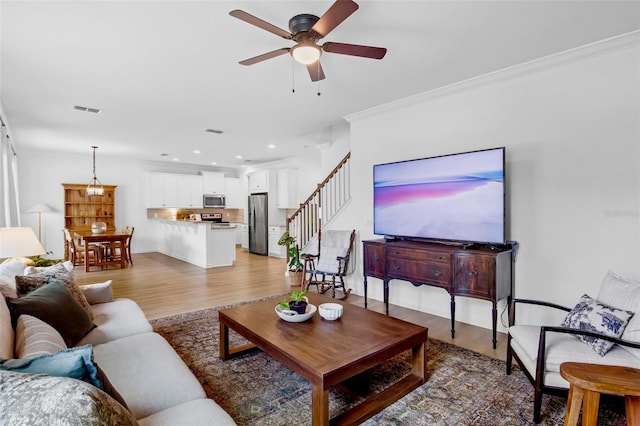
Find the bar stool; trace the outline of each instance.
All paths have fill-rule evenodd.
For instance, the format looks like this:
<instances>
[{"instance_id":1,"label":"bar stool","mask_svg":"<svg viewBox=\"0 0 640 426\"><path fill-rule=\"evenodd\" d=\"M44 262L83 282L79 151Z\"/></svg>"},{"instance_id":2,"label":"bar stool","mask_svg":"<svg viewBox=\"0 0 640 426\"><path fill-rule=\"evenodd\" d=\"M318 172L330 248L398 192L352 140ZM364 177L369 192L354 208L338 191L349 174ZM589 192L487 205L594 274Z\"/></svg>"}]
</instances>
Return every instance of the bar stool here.
<instances>
[{"instance_id":1,"label":"bar stool","mask_svg":"<svg viewBox=\"0 0 640 426\"><path fill-rule=\"evenodd\" d=\"M564 426L576 426L583 399L584 405L582 420L582 426L597 426L600 393L624 395L627 424L631 426L640 426L640 370L629 367L571 362L565 362L560 365L560 375L570 383Z\"/></svg>"}]
</instances>

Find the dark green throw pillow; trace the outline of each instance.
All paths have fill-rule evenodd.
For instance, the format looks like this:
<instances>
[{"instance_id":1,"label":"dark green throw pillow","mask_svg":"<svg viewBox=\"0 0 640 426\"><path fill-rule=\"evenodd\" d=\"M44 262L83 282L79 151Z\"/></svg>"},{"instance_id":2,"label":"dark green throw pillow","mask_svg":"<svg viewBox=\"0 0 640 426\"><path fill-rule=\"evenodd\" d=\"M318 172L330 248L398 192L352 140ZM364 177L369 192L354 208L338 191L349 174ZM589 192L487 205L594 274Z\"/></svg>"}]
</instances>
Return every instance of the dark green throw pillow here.
<instances>
[{"instance_id":1,"label":"dark green throw pillow","mask_svg":"<svg viewBox=\"0 0 640 426\"><path fill-rule=\"evenodd\" d=\"M26 314L36 317L50 325L59 332L69 347L73 346L91 330L95 327L85 310L80 305L72 296L64 284L58 281L53 281L21 297L9 300L9 306L14 327L20 314Z\"/></svg>"}]
</instances>

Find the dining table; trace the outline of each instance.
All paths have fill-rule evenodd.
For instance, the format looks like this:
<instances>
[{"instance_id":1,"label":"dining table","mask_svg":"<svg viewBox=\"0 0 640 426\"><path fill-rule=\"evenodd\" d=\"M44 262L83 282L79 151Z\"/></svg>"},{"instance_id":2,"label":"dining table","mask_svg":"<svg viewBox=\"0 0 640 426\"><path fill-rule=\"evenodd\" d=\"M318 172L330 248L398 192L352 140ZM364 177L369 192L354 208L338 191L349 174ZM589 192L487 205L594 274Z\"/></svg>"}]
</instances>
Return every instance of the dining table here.
<instances>
[{"instance_id":1,"label":"dining table","mask_svg":"<svg viewBox=\"0 0 640 426\"><path fill-rule=\"evenodd\" d=\"M108 230L100 233L94 233L91 231L74 231L76 237L82 241L84 248L85 270L86 272L90 272L90 266L108 266L113 265L121 268L125 268L127 264L124 252L126 241L130 235L121 231L112 230ZM111 244L118 243L121 250L122 255L117 258L109 259L104 257L93 261L90 260L89 251L89 246L92 244L98 244L100 243Z\"/></svg>"}]
</instances>

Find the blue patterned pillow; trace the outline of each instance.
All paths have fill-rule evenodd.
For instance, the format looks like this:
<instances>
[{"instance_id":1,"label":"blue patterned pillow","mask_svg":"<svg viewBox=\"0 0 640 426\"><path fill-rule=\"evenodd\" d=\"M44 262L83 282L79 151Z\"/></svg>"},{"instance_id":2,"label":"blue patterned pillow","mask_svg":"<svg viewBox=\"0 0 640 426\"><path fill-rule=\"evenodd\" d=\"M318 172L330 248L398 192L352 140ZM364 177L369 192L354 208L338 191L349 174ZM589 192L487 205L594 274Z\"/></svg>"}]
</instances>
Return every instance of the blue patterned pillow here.
<instances>
[{"instance_id":1,"label":"blue patterned pillow","mask_svg":"<svg viewBox=\"0 0 640 426\"><path fill-rule=\"evenodd\" d=\"M585 294L581 298L577 305L571 310L564 320L561 326L576 329L592 331L601 333L605 335L619 338L622 334L634 312L617 309L599 302ZM575 336L594 350L599 355L603 356L613 347L614 343L609 341L588 336Z\"/></svg>"}]
</instances>

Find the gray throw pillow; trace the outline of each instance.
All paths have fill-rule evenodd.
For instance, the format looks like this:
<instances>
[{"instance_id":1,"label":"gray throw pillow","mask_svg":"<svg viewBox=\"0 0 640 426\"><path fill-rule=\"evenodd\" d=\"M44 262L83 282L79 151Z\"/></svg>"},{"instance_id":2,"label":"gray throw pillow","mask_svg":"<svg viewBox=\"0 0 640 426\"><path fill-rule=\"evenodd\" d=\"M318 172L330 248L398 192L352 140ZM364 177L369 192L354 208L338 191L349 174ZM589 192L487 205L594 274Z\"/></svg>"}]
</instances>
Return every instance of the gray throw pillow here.
<instances>
[{"instance_id":1,"label":"gray throw pillow","mask_svg":"<svg viewBox=\"0 0 640 426\"><path fill-rule=\"evenodd\" d=\"M65 285L57 281L54 281L41 287L22 297L8 300L14 327L17 322L17 318L22 314L31 315L49 324L60 333L68 347L73 346L91 330L95 327L86 312L72 296Z\"/></svg>"}]
</instances>

